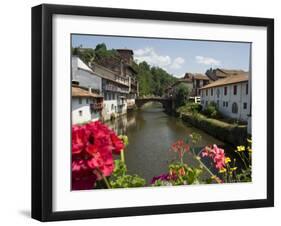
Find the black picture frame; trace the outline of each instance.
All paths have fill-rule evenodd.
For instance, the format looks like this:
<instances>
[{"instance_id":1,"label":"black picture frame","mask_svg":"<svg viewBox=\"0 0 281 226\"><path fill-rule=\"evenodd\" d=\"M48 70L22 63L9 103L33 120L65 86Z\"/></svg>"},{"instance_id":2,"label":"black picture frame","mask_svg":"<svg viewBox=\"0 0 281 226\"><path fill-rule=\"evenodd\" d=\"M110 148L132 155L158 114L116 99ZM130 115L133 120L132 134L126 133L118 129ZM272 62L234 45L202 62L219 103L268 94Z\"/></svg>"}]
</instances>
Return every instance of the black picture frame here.
<instances>
[{"instance_id":1,"label":"black picture frame","mask_svg":"<svg viewBox=\"0 0 281 226\"><path fill-rule=\"evenodd\" d=\"M183 13L139 10L111 8L105 8L43 4L32 8L32 218L42 221L71 220L76 219L115 217L143 215L203 211L266 207L270 207L274 206L274 20L265 18L210 15ZM113 18L144 19L168 21L173 21L235 25L259 26L267 28L267 140L267 198L254 200L200 203L190 204L177 204L154 206L85 210L78 210L59 212L53 212L52 207L52 113L53 110L52 101L53 96L52 91L52 19L54 14L108 17Z\"/></svg>"}]
</instances>

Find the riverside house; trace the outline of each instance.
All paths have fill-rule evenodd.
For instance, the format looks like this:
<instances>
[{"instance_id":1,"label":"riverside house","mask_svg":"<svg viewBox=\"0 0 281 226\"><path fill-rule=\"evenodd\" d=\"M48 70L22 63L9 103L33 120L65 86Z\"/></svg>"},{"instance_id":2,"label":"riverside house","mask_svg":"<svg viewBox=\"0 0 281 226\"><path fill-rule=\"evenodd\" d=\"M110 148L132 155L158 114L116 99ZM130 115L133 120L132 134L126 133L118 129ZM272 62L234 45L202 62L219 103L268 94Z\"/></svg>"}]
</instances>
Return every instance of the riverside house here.
<instances>
[{"instance_id":1,"label":"riverside house","mask_svg":"<svg viewBox=\"0 0 281 226\"><path fill-rule=\"evenodd\" d=\"M91 64L91 68L96 75L102 78L102 94L104 97L104 107L102 113L103 120L109 120L111 119L127 113L127 96L129 93L129 88L130 86L129 79L119 75L119 74L105 67L93 62Z\"/></svg>"},{"instance_id":2,"label":"riverside house","mask_svg":"<svg viewBox=\"0 0 281 226\"><path fill-rule=\"evenodd\" d=\"M204 86L210 83L210 79L206 76L202 74L196 73L195 74L191 73L186 73L184 77L184 79L188 81L188 80L191 81L192 85L191 93L190 95L191 97L195 97L200 96L200 89Z\"/></svg>"},{"instance_id":3,"label":"riverside house","mask_svg":"<svg viewBox=\"0 0 281 226\"><path fill-rule=\"evenodd\" d=\"M91 91L91 89L83 88L84 87L79 87L78 83L74 84L72 84L72 124L84 123L90 121L95 121L100 119L103 101L103 97L100 95Z\"/></svg>"},{"instance_id":4,"label":"riverside house","mask_svg":"<svg viewBox=\"0 0 281 226\"><path fill-rule=\"evenodd\" d=\"M92 62L87 65L77 56L72 56L72 81L78 82L79 86L87 88L100 94L104 97L103 102L102 111L100 115L100 119L107 120L114 118L127 113L127 109L135 107L135 100L138 95L138 84L136 78L136 71L132 68L133 56L133 50L121 49L123 50L117 50L121 58L106 59L99 64Z\"/></svg>"},{"instance_id":5,"label":"riverside house","mask_svg":"<svg viewBox=\"0 0 281 226\"><path fill-rule=\"evenodd\" d=\"M225 78L221 78L201 88L201 104L204 110L211 102L215 103L219 110L224 116L235 119L243 121L247 121L250 114L251 110L250 92L248 82L248 73L244 72L242 73L238 73L227 76Z\"/></svg>"},{"instance_id":6,"label":"riverside house","mask_svg":"<svg viewBox=\"0 0 281 226\"><path fill-rule=\"evenodd\" d=\"M135 105L135 99L137 98L139 91L137 79L136 77L137 73L133 67L133 63L134 55L133 51L130 49L116 49L117 53L118 53L118 57L116 56L105 58L99 60L99 65L102 66L107 69L112 73L116 75L116 81L125 81L126 85L128 85L129 90L121 97L125 97L126 101L127 109L132 109ZM95 67L91 67L94 69L95 71ZM108 71L104 73L108 74Z\"/></svg>"}]
</instances>

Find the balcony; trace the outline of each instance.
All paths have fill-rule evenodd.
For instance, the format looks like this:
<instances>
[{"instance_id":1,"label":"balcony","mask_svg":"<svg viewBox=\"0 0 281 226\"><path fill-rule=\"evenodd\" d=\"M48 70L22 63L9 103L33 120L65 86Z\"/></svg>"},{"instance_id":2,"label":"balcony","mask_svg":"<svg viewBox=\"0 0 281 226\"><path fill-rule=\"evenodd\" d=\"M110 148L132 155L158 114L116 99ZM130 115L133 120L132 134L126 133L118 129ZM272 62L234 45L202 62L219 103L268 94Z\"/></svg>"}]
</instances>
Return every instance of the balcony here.
<instances>
[{"instance_id":1,"label":"balcony","mask_svg":"<svg viewBox=\"0 0 281 226\"><path fill-rule=\"evenodd\" d=\"M104 86L104 88L106 91L119 92L123 93L127 93L129 92L129 88L122 88L114 85L108 84Z\"/></svg>"},{"instance_id":2,"label":"balcony","mask_svg":"<svg viewBox=\"0 0 281 226\"><path fill-rule=\"evenodd\" d=\"M129 79L124 78L119 76L115 76L115 81L122 84L129 86Z\"/></svg>"},{"instance_id":3,"label":"balcony","mask_svg":"<svg viewBox=\"0 0 281 226\"><path fill-rule=\"evenodd\" d=\"M92 110L101 110L103 107L103 103L101 102L99 103L94 103L90 104L91 111Z\"/></svg>"}]
</instances>

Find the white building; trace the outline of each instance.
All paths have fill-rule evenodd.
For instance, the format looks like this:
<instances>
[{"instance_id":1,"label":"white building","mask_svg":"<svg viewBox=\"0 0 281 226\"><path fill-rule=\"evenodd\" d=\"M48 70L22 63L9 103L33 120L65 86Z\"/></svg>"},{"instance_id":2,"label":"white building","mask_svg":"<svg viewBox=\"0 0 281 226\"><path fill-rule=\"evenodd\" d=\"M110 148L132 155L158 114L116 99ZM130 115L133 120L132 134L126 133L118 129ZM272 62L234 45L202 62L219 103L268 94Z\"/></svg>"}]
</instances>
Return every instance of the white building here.
<instances>
[{"instance_id":1,"label":"white building","mask_svg":"<svg viewBox=\"0 0 281 226\"><path fill-rule=\"evenodd\" d=\"M127 96L129 93L129 88L130 86L129 79L119 75L118 73L111 70L105 67L95 63L92 63L91 67L94 73L98 76L102 78L102 83L101 87L104 98L104 107L102 113L102 118L106 121L119 116L127 113Z\"/></svg>"},{"instance_id":2,"label":"white building","mask_svg":"<svg viewBox=\"0 0 281 226\"><path fill-rule=\"evenodd\" d=\"M72 59L72 81L77 81L79 82L79 86L90 88L100 93L101 93L102 89L102 81L101 77L94 73L92 69L88 66L77 56L73 56Z\"/></svg>"},{"instance_id":3,"label":"white building","mask_svg":"<svg viewBox=\"0 0 281 226\"><path fill-rule=\"evenodd\" d=\"M216 104L220 112L225 116L231 118L237 119L243 121L247 121L250 113L251 106L250 95L250 91L248 83L248 74L246 73L239 74L233 75L223 79L220 79L201 88L201 104L205 110L205 107L212 102Z\"/></svg>"},{"instance_id":4,"label":"white building","mask_svg":"<svg viewBox=\"0 0 281 226\"><path fill-rule=\"evenodd\" d=\"M90 121L95 121L100 119L103 102L103 97L88 90L86 90L76 85L72 85L72 124L77 124L84 123Z\"/></svg>"}]
</instances>

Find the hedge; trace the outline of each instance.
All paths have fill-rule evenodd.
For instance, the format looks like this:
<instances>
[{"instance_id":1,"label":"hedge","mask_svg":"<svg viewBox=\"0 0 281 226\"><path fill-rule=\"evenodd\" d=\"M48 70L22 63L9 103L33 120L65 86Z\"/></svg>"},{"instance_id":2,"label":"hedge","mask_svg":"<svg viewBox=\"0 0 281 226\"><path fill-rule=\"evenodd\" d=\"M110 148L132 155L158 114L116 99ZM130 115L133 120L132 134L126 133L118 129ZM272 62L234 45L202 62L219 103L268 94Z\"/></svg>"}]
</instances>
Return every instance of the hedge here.
<instances>
[{"instance_id":1,"label":"hedge","mask_svg":"<svg viewBox=\"0 0 281 226\"><path fill-rule=\"evenodd\" d=\"M243 125L230 124L219 120L208 118L205 116L199 113L194 114L188 113L182 113L181 116L182 120L187 122L196 127L221 140L228 143L235 145L239 145L244 144L247 138L247 126Z\"/></svg>"}]
</instances>

